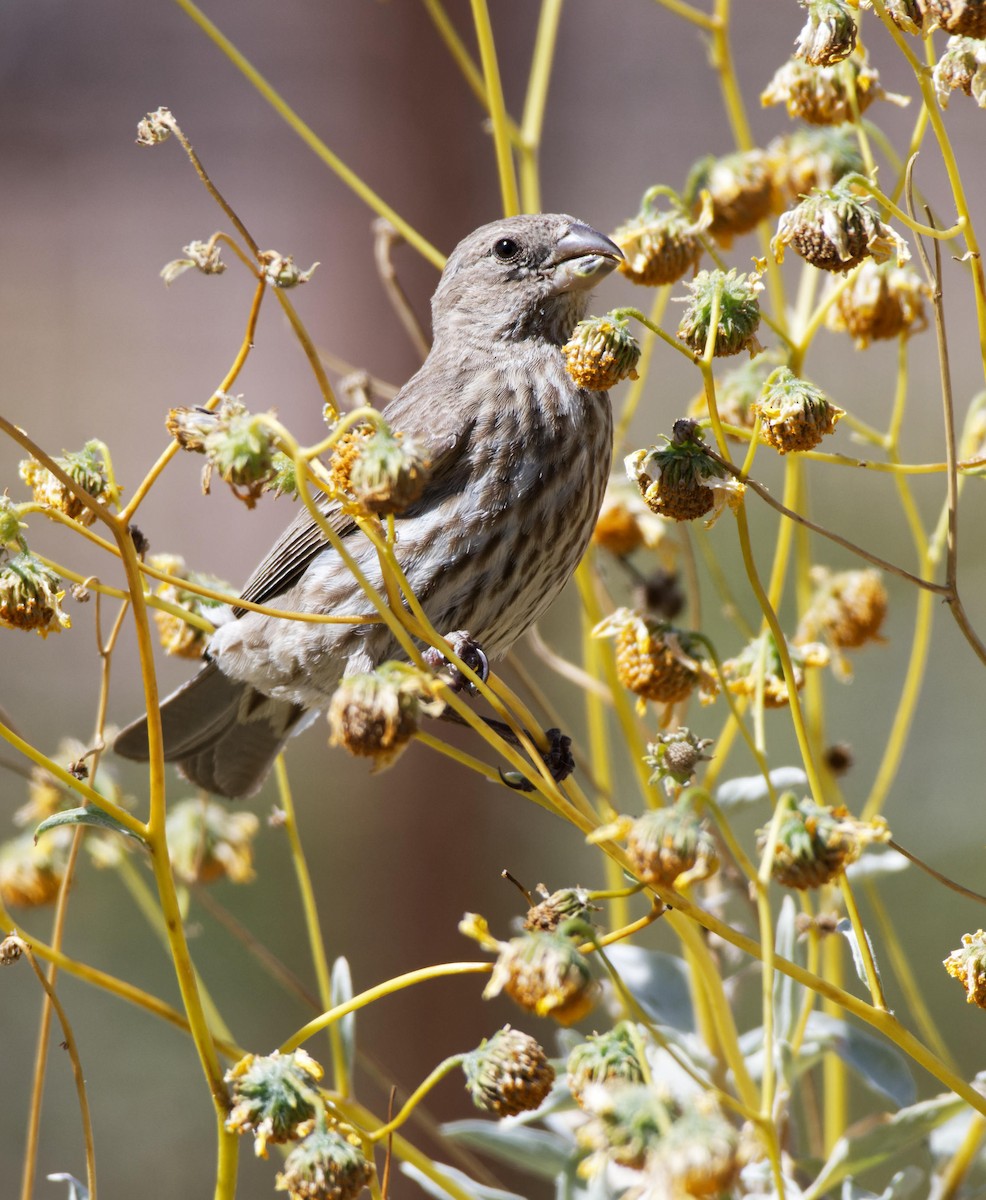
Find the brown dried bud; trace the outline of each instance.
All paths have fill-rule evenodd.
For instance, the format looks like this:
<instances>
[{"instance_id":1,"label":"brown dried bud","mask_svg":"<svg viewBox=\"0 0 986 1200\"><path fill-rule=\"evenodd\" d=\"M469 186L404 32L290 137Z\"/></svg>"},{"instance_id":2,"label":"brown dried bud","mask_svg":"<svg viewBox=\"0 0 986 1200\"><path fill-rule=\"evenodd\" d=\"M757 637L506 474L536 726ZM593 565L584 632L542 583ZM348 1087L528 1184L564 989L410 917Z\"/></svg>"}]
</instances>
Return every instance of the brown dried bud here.
<instances>
[{"instance_id":1,"label":"brown dried bud","mask_svg":"<svg viewBox=\"0 0 986 1200\"><path fill-rule=\"evenodd\" d=\"M986 0L921 0L921 4L930 20L951 34L980 39L986 38Z\"/></svg>"},{"instance_id":2,"label":"brown dried bud","mask_svg":"<svg viewBox=\"0 0 986 1200\"><path fill-rule=\"evenodd\" d=\"M636 367L641 351L640 346L629 330L628 321L611 314L600 318L589 318L578 323L568 342L562 348L569 374L579 387L591 390L608 390L626 378L636 379Z\"/></svg>"},{"instance_id":3,"label":"brown dried bud","mask_svg":"<svg viewBox=\"0 0 986 1200\"><path fill-rule=\"evenodd\" d=\"M467 1089L476 1107L500 1117L512 1116L538 1109L551 1091L556 1075L544 1050L534 1038L507 1025L469 1054L463 1063Z\"/></svg>"},{"instance_id":4,"label":"brown dried bud","mask_svg":"<svg viewBox=\"0 0 986 1200\"><path fill-rule=\"evenodd\" d=\"M717 871L719 861L716 843L706 824L701 821L688 805L680 803L673 806L649 810L633 822L626 839L627 858L634 874L645 883L674 888L679 877L687 873L689 881L707 879Z\"/></svg>"},{"instance_id":5,"label":"brown dried bud","mask_svg":"<svg viewBox=\"0 0 986 1200\"><path fill-rule=\"evenodd\" d=\"M386 662L373 673L345 676L333 695L328 712L331 745L342 745L353 755L373 758L377 767L388 766L397 758L417 730L421 715L439 715L444 703L434 698L436 680L404 664Z\"/></svg>"},{"instance_id":6,"label":"brown dried bud","mask_svg":"<svg viewBox=\"0 0 986 1200\"><path fill-rule=\"evenodd\" d=\"M483 993L484 998L491 998L504 991L522 1008L539 1016L549 1016L563 1025L573 1025L590 1011L596 1000L598 988L592 977L588 961L569 937L560 932L551 933L536 931L518 937L503 945L488 984Z\"/></svg>"}]
</instances>

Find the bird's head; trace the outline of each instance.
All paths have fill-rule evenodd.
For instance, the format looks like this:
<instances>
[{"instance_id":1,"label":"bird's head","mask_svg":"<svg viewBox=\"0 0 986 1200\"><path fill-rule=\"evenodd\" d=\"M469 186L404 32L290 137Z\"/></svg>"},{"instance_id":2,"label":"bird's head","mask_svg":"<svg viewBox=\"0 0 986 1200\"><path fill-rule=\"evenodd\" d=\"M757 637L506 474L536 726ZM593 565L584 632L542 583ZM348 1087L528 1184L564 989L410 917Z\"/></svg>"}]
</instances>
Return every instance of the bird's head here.
<instances>
[{"instance_id":1,"label":"bird's head","mask_svg":"<svg viewBox=\"0 0 986 1200\"><path fill-rule=\"evenodd\" d=\"M589 291L619 264L623 254L610 239L571 216L560 214L531 214L502 219L479 228L460 242L449 258L432 302L435 343L449 335L510 340L541 336L559 344L567 340L576 323L585 315Z\"/></svg>"}]
</instances>

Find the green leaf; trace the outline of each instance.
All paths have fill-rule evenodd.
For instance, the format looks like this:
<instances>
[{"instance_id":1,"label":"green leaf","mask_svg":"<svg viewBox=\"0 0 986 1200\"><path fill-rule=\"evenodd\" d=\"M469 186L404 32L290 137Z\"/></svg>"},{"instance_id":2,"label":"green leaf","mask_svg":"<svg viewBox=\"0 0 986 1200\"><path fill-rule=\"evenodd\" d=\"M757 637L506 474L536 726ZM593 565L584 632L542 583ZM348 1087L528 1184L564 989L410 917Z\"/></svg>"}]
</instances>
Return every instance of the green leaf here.
<instances>
[{"instance_id":1,"label":"green leaf","mask_svg":"<svg viewBox=\"0 0 986 1200\"><path fill-rule=\"evenodd\" d=\"M851 922L848 918L843 918L836 926L836 931L844 936L849 944L853 959L854 966L858 979L868 988L868 980L864 961L857 936ZM864 934L875 969L878 982L881 978L872 942L864 929Z\"/></svg>"},{"instance_id":2,"label":"green leaf","mask_svg":"<svg viewBox=\"0 0 986 1200\"><path fill-rule=\"evenodd\" d=\"M672 955L627 944L618 944L607 948L607 955L629 991L651 1019L681 1031L694 1032L695 1024L687 966L682 960Z\"/></svg>"},{"instance_id":3,"label":"green leaf","mask_svg":"<svg viewBox=\"0 0 986 1200\"><path fill-rule=\"evenodd\" d=\"M907 1200L921 1189L921 1194L927 1195L927 1185L924 1172L912 1165L896 1173L890 1181L887 1187L879 1194L860 1187L850 1180L844 1180L839 1200Z\"/></svg>"},{"instance_id":4,"label":"green leaf","mask_svg":"<svg viewBox=\"0 0 986 1200\"><path fill-rule=\"evenodd\" d=\"M762 774L736 778L724 782L716 793L716 803L723 808L728 808L760 801L769 797L767 782ZM769 772L770 781L776 791L799 790L807 784L807 776L800 767L779 767Z\"/></svg>"},{"instance_id":5,"label":"green leaf","mask_svg":"<svg viewBox=\"0 0 986 1200\"><path fill-rule=\"evenodd\" d=\"M54 1182L67 1182L69 1187L68 1196L68 1200L89 1200L90 1194L88 1188L72 1175L67 1173L56 1173L47 1175L48 1180Z\"/></svg>"},{"instance_id":6,"label":"green leaf","mask_svg":"<svg viewBox=\"0 0 986 1200\"><path fill-rule=\"evenodd\" d=\"M511 1192L480 1184L455 1168L441 1163L432 1164L454 1185L458 1193L463 1193L478 1200L523 1200L523 1197ZM410 1163L405 1162L401 1164L401 1172L415 1182L427 1193L442 1200L453 1194Z\"/></svg>"},{"instance_id":7,"label":"green leaf","mask_svg":"<svg viewBox=\"0 0 986 1200\"><path fill-rule=\"evenodd\" d=\"M777 971L774 984L774 1012L775 1026L780 1037L789 1039L793 1033L799 1014L794 979ZM788 894L783 899L775 930L775 953L794 962L796 952L796 908L793 898Z\"/></svg>"},{"instance_id":8,"label":"green leaf","mask_svg":"<svg viewBox=\"0 0 986 1200\"><path fill-rule=\"evenodd\" d=\"M330 993L333 1008L352 999L353 993L351 973L348 960L340 955L334 962L332 968ZM341 1040L346 1066L347 1076L352 1080L355 1067L356 1039L356 1012L351 1012L339 1020L337 1024Z\"/></svg>"},{"instance_id":9,"label":"green leaf","mask_svg":"<svg viewBox=\"0 0 986 1200\"><path fill-rule=\"evenodd\" d=\"M853 1127L835 1144L828 1160L806 1194L805 1200L815 1200L842 1180L897 1157L906 1149L930 1135L931 1131L966 1107L966 1102L952 1093L947 1094L901 1109L894 1114L870 1118Z\"/></svg>"},{"instance_id":10,"label":"green leaf","mask_svg":"<svg viewBox=\"0 0 986 1200\"><path fill-rule=\"evenodd\" d=\"M571 1163L573 1156L573 1146L556 1134L524 1126L471 1118L443 1124L442 1129L443 1134L462 1144L483 1152L543 1178L553 1179Z\"/></svg>"},{"instance_id":11,"label":"green leaf","mask_svg":"<svg viewBox=\"0 0 986 1200\"><path fill-rule=\"evenodd\" d=\"M118 833L137 841L141 846L146 846L145 840L94 805L85 805L78 808L61 811L48 818L39 825L35 831L35 839L44 832L60 826L89 826Z\"/></svg>"}]
</instances>

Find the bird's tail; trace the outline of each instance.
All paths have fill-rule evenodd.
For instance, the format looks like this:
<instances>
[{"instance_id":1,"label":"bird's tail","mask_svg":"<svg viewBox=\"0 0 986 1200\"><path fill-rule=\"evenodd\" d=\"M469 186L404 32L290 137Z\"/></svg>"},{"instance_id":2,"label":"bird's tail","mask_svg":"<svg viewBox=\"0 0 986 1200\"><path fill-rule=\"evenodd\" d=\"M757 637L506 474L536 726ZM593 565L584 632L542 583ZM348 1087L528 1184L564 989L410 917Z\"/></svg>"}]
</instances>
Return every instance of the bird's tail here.
<instances>
[{"instance_id":1,"label":"bird's tail","mask_svg":"<svg viewBox=\"0 0 986 1200\"><path fill-rule=\"evenodd\" d=\"M245 684L230 679L209 663L194 677L160 703L165 761L174 762L191 782L215 794L230 797L249 795L259 790L275 758L306 710L290 702L273 700ZM124 758L146 761L149 757L147 720L146 715L123 729L114 741L114 750Z\"/></svg>"}]
</instances>

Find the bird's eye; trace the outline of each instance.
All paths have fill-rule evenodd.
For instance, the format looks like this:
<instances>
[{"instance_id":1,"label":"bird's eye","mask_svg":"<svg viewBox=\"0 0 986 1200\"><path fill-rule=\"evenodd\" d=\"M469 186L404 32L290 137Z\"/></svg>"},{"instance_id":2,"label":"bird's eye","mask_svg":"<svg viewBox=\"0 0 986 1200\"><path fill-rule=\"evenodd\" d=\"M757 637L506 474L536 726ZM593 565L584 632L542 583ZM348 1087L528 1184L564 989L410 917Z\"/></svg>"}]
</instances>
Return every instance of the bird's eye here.
<instances>
[{"instance_id":1,"label":"bird's eye","mask_svg":"<svg viewBox=\"0 0 986 1200\"><path fill-rule=\"evenodd\" d=\"M520 248L517 242L510 238L505 238L498 239L493 247L493 253L496 258L503 262L509 262L514 260L519 253Z\"/></svg>"}]
</instances>

